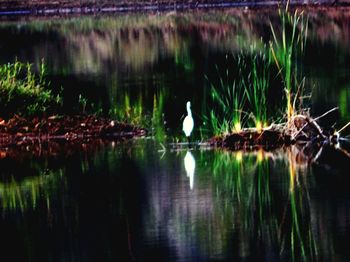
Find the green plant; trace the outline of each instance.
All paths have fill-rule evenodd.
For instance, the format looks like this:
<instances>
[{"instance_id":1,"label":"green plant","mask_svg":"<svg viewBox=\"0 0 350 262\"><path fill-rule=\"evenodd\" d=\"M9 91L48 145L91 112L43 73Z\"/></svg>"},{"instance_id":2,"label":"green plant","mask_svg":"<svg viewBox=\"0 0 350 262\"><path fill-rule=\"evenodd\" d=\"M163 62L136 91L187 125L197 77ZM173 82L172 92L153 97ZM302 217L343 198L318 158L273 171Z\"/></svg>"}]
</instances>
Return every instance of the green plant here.
<instances>
[{"instance_id":1,"label":"green plant","mask_svg":"<svg viewBox=\"0 0 350 262\"><path fill-rule=\"evenodd\" d=\"M87 98L84 97L80 94L79 93L78 101L80 108L81 106L82 112L83 113L85 113L86 109L87 102Z\"/></svg>"},{"instance_id":2,"label":"green plant","mask_svg":"<svg viewBox=\"0 0 350 262\"><path fill-rule=\"evenodd\" d=\"M123 96L123 100L114 103L112 107L109 111L109 115L114 118L119 119L118 120L127 122L131 124L138 125L144 125L147 121L147 116L144 115L143 101L141 95L134 101L131 100L129 94L125 93Z\"/></svg>"},{"instance_id":3,"label":"green plant","mask_svg":"<svg viewBox=\"0 0 350 262\"><path fill-rule=\"evenodd\" d=\"M16 62L3 65L0 66L0 109L3 115L19 114L26 115L40 114L54 107L58 107L61 102L61 97L53 95L52 91L48 89L49 84L46 80L46 68L42 61L38 75L36 75L33 71L32 65L28 63L24 63L16 61Z\"/></svg>"},{"instance_id":4,"label":"green plant","mask_svg":"<svg viewBox=\"0 0 350 262\"><path fill-rule=\"evenodd\" d=\"M159 93L154 95L153 104L153 109L151 122L152 124L152 128L153 134L157 141L163 140L166 136L163 113L164 109L164 96L163 92L160 91Z\"/></svg>"},{"instance_id":5,"label":"green plant","mask_svg":"<svg viewBox=\"0 0 350 262\"><path fill-rule=\"evenodd\" d=\"M210 124L211 128L216 134L234 132L240 132L246 122L248 116L254 120L254 126L260 129L267 125L267 99L270 82L270 70L271 60L268 54L267 55L262 51L255 55L251 46L251 51L246 53L241 53L234 57L237 72L229 74L229 69L226 70L224 75L220 74L216 66L219 77L217 84L210 83L211 93L212 107L206 119Z\"/></svg>"},{"instance_id":6,"label":"green plant","mask_svg":"<svg viewBox=\"0 0 350 262\"><path fill-rule=\"evenodd\" d=\"M282 79L284 85L286 96L286 110L288 121L293 116L295 109L295 104L300 91L300 85L302 81L299 68L301 66L298 62L305 49L308 31L308 18L305 18L302 12L295 10L294 14L290 14L288 10L288 4L285 10L279 10L282 28L281 33L277 35L277 32L270 22L270 26L273 38L274 39L270 43L271 54L274 60Z\"/></svg>"},{"instance_id":7,"label":"green plant","mask_svg":"<svg viewBox=\"0 0 350 262\"><path fill-rule=\"evenodd\" d=\"M210 123L211 128L215 134L223 133L236 132L241 131L245 114L243 110L246 100L244 89L244 83L241 78L235 79L230 76L230 72L228 68L225 71L224 75L219 74L219 69L216 65L216 69L218 74L218 84L210 83L210 89L212 104L213 106L205 120ZM210 82L208 78L206 79Z\"/></svg>"},{"instance_id":8,"label":"green plant","mask_svg":"<svg viewBox=\"0 0 350 262\"><path fill-rule=\"evenodd\" d=\"M250 71L248 74L247 79L244 74L239 77L247 80L242 80L244 84L246 97L249 103L249 111L254 121L255 127L259 130L267 126L268 119L267 112L268 107L267 102L268 91L270 83L270 59L266 52L261 51L257 54L253 54L252 50L249 55L250 59Z\"/></svg>"},{"instance_id":9,"label":"green plant","mask_svg":"<svg viewBox=\"0 0 350 262\"><path fill-rule=\"evenodd\" d=\"M286 109L285 108L288 122L295 113L297 106L301 112L303 96L302 93L305 81L301 74L301 58L305 50L308 28L308 18L304 17L303 13L297 10L292 14L288 12L288 4L286 10L280 10L281 28L280 33L270 24L273 39L270 43L268 48L262 44L260 52L256 52L256 46L251 46L249 51L238 54L234 60L237 70L235 77L229 77L228 69L225 76L221 76L218 69L219 81L215 84L211 84L211 88L212 108L205 120L210 123L211 127L215 134L222 133L228 133L234 131L240 131L242 126L242 121L247 114L243 112L249 112L249 119L254 119L254 126L259 130L268 125L269 118L268 111L269 107L267 99L272 81L270 78L270 73L276 71L281 77L282 85L285 91ZM250 123L245 122L246 125Z\"/></svg>"}]
</instances>

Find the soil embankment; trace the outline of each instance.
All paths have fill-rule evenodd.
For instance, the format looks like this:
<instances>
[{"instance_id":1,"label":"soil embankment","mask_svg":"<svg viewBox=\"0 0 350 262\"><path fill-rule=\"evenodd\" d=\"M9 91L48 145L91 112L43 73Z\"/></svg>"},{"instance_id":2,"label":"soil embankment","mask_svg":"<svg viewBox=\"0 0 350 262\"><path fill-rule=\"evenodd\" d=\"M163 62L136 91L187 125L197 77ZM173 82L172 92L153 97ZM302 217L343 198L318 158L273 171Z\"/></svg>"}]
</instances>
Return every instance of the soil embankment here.
<instances>
[{"instance_id":1,"label":"soil embankment","mask_svg":"<svg viewBox=\"0 0 350 262\"><path fill-rule=\"evenodd\" d=\"M36 0L32 1L26 0L0 0L0 15L51 15L68 14L72 13L77 14L101 13L116 12L149 11L159 11L182 10L205 8L236 7L252 7L275 6L288 1L279 1L273 0L269 1L259 0L196 0L169 1L163 0L156 1L152 0L121 1L109 0L81 0L77 1L61 0L52 1L48 0ZM313 5L317 6L328 5L350 5L350 0L291 0L289 5Z\"/></svg>"},{"instance_id":2,"label":"soil embankment","mask_svg":"<svg viewBox=\"0 0 350 262\"><path fill-rule=\"evenodd\" d=\"M138 127L108 119L96 117L92 115L87 116L80 115L76 116L54 116L41 118L35 117L31 119L15 116L8 120L0 119L0 147L5 147L13 145L26 145L34 143L38 141L60 140L73 141L78 141L83 139L96 138L111 138L114 140L122 140L135 137L136 136L142 136L146 134L146 130Z\"/></svg>"}]
</instances>

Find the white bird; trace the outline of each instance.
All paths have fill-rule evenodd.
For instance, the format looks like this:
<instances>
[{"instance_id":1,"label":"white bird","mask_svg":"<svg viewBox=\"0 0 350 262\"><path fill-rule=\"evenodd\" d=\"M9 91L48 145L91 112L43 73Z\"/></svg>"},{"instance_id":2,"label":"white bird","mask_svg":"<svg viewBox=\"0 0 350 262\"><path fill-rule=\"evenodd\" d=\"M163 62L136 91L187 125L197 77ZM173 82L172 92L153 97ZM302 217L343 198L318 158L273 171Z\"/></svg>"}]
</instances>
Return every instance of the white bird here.
<instances>
[{"instance_id":1,"label":"white bird","mask_svg":"<svg viewBox=\"0 0 350 262\"><path fill-rule=\"evenodd\" d=\"M190 110L191 104L189 100L186 104L187 111L187 115L184 120L183 123L183 130L185 134L189 141L189 138L193 129L194 125L194 121L193 121L191 109Z\"/></svg>"},{"instance_id":2,"label":"white bird","mask_svg":"<svg viewBox=\"0 0 350 262\"><path fill-rule=\"evenodd\" d=\"M184 162L185 170L187 174L187 177L189 177L190 183L190 187L191 191L193 189L194 181L195 166L196 166L195 160L193 156L190 151L187 151L186 156L185 154Z\"/></svg>"}]
</instances>

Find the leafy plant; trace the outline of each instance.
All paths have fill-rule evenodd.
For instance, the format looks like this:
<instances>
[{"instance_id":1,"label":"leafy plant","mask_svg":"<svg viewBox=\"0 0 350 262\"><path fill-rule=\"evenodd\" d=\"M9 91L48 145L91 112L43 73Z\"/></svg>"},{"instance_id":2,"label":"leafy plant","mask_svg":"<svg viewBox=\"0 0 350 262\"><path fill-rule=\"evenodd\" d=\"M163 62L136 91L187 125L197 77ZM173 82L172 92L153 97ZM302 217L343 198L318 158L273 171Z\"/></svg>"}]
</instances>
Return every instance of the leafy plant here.
<instances>
[{"instance_id":1,"label":"leafy plant","mask_svg":"<svg viewBox=\"0 0 350 262\"><path fill-rule=\"evenodd\" d=\"M59 106L61 102L61 98L59 95L55 96L48 88L49 84L46 80L46 68L43 62L40 66L40 70L37 76L33 71L32 64L28 63L24 63L16 61L16 62L3 65L0 66L0 109L3 115L18 114L27 115L40 114L50 109L51 108Z\"/></svg>"}]
</instances>

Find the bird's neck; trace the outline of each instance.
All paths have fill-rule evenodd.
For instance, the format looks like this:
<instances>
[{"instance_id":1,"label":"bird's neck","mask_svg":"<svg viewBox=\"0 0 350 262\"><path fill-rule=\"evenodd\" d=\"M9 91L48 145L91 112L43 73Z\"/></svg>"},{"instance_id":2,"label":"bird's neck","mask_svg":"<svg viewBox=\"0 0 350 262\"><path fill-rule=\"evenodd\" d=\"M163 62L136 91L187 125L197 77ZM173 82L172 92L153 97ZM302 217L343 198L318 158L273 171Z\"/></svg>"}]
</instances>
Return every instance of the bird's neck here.
<instances>
[{"instance_id":1,"label":"bird's neck","mask_svg":"<svg viewBox=\"0 0 350 262\"><path fill-rule=\"evenodd\" d=\"M192 115L190 107L187 107L187 113L189 116L193 116Z\"/></svg>"}]
</instances>

